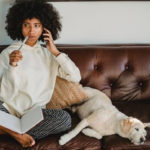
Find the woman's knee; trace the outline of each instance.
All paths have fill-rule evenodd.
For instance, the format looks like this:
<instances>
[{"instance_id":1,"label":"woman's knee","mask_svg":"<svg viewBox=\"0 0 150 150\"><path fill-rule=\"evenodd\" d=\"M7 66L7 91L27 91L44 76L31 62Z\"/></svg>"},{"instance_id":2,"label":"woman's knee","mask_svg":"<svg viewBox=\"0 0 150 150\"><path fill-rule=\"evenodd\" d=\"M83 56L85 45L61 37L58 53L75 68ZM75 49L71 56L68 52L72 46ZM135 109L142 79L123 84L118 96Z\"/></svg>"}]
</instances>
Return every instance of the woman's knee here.
<instances>
[{"instance_id":1,"label":"woman's knee","mask_svg":"<svg viewBox=\"0 0 150 150\"><path fill-rule=\"evenodd\" d=\"M43 110L45 118L46 119L48 120L57 126L59 126L61 129L66 130L71 128L71 117L69 113L67 111L54 109L47 109Z\"/></svg>"},{"instance_id":2,"label":"woman's knee","mask_svg":"<svg viewBox=\"0 0 150 150\"><path fill-rule=\"evenodd\" d=\"M35 127L31 129L28 133L30 135L35 139L40 139L47 136L51 134L56 134L69 130L71 127L71 117L69 113L63 110L54 110L46 109L48 110L43 110L44 116L45 119L41 122Z\"/></svg>"},{"instance_id":3,"label":"woman's knee","mask_svg":"<svg viewBox=\"0 0 150 150\"><path fill-rule=\"evenodd\" d=\"M62 123L66 131L67 130L71 128L71 121L72 123L71 118L71 117L69 113L66 111L62 110L62 118L61 116Z\"/></svg>"}]
</instances>

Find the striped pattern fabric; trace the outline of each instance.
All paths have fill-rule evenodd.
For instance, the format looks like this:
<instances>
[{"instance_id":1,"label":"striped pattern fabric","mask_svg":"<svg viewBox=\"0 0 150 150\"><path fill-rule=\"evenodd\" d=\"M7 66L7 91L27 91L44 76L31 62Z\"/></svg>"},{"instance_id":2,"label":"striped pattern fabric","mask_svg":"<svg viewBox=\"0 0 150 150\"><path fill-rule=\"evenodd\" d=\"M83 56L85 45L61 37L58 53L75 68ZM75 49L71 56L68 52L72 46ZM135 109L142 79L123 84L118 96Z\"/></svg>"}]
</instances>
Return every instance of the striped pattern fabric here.
<instances>
[{"instance_id":1,"label":"striped pattern fabric","mask_svg":"<svg viewBox=\"0 0 150 150\"><path fill-rule=\"evenodd\" d=\"M27 132L30 135L36 140L38 140L52 134L57 134L70 129L71 127L71 116L67 112L63 110L51 109L43 109L44 120L37 125L33 128Z\"/></svg>"},{"instance_id":2,"label":"striped pattern fabric","mask_svg":"<svg viewBox=\"0 0 150 150\"><path fill-rule=\"evenodd\" d=\"M86 93L84 91L84 89L83 89L81 84L73 82L68 81L64 79L57 77L55 86L54 91L52 97L50 101L47 105L47 108L59 109L63 109L68 107L74 104L83 102L87 97Z\"/></svg>"},{"instance_id":3,"label":"striped pattern fabric","mask_svg":"<svg viewBox=\"0 0 150 150\"><path fill-rule=\"evenodd\" d=\"M4 102L0 101L0 110L5 112L8 113L9 113L6 108L2 105L3 103Z\"/></svg>"},{"instance_id":4,"label":"striped pattern fabric","mask_svg":"<svg viewBox=\"0 0 150 150\"><path fill-rule=\"evenodd\" d=\"M27 132L27 134L31 135L35 140L38 140L43 138L49 135L54 134L60 133L67 130L71 128L71 117L68 112L64 111L65 110L49 109L43 109L44 120L42 121L34 127ZM6 108L2 105L2 103L0 100L0 110L5 111L7 113L9 113Z\"/></svg>"}]
</instances>

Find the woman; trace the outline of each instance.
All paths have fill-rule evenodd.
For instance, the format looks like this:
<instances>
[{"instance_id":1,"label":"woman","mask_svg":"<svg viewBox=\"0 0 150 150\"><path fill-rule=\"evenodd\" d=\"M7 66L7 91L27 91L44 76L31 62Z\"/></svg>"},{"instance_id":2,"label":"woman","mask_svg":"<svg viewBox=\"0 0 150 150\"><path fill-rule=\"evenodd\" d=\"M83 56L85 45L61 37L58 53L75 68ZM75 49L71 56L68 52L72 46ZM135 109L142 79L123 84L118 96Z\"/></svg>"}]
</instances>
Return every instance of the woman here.
<instances>
[{"instance_id":1,"label":"woman","mask_svg":"<svg viewBox=\"0 0 150 150\"><path fill-rule=\"evenodd\" d=\"M12 39L23 40L28 36L27 40L24 45L21 41L14 43L7 48L1 53L0 58L0 76L1 80L0 93L0 98L1 102L0 109L8 113L10 113L19 117L23 115L33 107L41 106L43 109L44 120L25 134L19 134L4 127L0 126L0 134L9 134L13 137L24 147L30 147L34 145L35 141L45 137L51 134L56 134L69 129L71 126L71 118L69 114L63 110L57 110L45 109L45 105L48 103L51 98L54 88L56 76L75 82L79 82L81 78L79 70L66 54L60 52L56 47L53 40L58 39L58 33L61 29L58 12L54 9L52 5L42 0L23 0L21 1L17 1L9 10L6 21L6 29L9 35ZM42 40L46 41L46 48L42 47L37 40ZM20 46L22 48L19 50Z\"/></svg>"}]
</instances>

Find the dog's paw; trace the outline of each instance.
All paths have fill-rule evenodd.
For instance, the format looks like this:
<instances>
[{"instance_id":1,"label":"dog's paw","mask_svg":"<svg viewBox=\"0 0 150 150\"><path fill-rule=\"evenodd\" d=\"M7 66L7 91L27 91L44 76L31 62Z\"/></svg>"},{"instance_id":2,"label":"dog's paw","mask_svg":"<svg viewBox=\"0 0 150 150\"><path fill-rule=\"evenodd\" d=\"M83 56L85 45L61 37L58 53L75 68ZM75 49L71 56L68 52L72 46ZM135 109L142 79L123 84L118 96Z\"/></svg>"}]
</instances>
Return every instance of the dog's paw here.
<instances>
[{"instance_id":1,"label":"dog's paw","mask_svg":"<svg viewBox=\"0 0 150 150\"><path fill-rule=\"evenodd\" d=\"M68 134L64 134L66 135L61 136L59 140L59 144L62 145L66 144L70 139Z\"/></svg>"}]
</instances>

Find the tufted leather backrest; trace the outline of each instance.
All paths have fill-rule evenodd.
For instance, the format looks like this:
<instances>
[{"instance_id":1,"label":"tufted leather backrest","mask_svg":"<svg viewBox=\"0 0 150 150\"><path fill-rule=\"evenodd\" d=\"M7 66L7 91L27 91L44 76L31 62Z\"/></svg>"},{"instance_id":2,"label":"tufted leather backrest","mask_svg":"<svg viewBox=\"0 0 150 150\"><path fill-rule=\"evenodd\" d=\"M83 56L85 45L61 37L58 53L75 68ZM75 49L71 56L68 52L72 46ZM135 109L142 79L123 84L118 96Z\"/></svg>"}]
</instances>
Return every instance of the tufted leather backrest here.
<instances>
[{"instance_id":1,"label":"tufted leather backrest","mask_svg":"<svg viewBox=\"0 0 150 150\"><path fill-rule=\"evenodd\" d=\"M82 78L81 82L84 86L88 86L99 89L105 93L114 101L129 101L150 99L150 45L113 45L107 46L109 45L101 46L71 46L65 45L63 46L58 46L58 48L68 54L70 57L76 64L79 68L81 72ZM2 50L5 46L1 47Z\"/></svg>"},{"instance_id":2,"label":"tufted leather backrest","mask_svg":"<svg viewBox=\"0 0 150 150\"><path fill-rule=\"evenodd\" d=\"M86 46L80 47L70 47L62 48L74 61L80 69L82 75L82 79L81 83L85 86L89 86L100 90L107 94L113 101L128 101L150 99L150 46L96 46L90 47Z\"/></svg>"}]
</instances>

